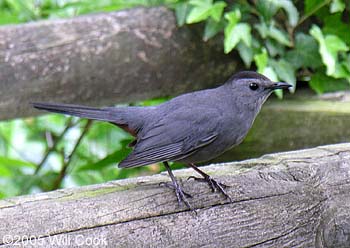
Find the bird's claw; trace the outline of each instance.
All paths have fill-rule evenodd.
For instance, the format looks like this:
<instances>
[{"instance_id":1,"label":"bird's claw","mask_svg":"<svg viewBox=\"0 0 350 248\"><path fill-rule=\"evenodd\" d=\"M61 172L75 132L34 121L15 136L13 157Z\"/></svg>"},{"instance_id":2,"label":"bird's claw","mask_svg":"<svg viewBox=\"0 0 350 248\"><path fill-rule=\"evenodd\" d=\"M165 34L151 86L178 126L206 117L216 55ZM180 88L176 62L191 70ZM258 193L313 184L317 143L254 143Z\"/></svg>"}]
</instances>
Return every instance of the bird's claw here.
<instances>
[{"instance_id":1,"label":"bird's claw","mask_svg":"<svg viewBox=\"0 0 350 248\"><path fill-rule=\"evenodd\" d=\"M214 179L209 176L201 178L196 177L192 176L191 176L186 180L193 179L196 181L202 182L206 182L209 186L211 188L212 192L219 192L223 195L231 202L232 202L232 200L230 196L229 196L225 190L225 188L228 188L229 186L222 183L218 182Z\"/></svg>"},{"instance_id":2,"label":"bird's claw","mask_svg":"<svg viewBox=\"0 0 350 248\"><path fill-rule=\"evenodd\" d=\"M178 201L179 206L182 206L180 205L185 204L190 210L194 210L193 209L187 199L188 198L192 198L192 195L189 194L182 190L181 186L178 184L174 185L173 183L169 182L163 182L159 183L160 186L164 186L170 188L174 190Z\"/></svg>"}]
</instances>

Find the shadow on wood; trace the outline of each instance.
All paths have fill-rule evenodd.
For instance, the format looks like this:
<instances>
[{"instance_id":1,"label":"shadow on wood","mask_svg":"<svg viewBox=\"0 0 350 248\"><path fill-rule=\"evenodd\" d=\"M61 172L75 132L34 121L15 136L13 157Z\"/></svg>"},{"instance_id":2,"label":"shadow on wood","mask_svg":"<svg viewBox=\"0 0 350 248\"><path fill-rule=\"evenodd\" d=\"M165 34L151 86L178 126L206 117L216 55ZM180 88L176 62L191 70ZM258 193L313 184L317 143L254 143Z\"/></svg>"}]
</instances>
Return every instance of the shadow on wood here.
<instances>
[{"instance_id":1,"label":"shadow on wood","mask_svg":"<svg viewBox=\"0 0 350 248\"><path fill-rule=\"evenodd\" d=\"M62 247L62 242L71 242L71 248L94 241L100 247L260 247L350 247L350 143L319 147L312 149L267 155L260 158L241 162L212 165L202 168L208 173L231 187L227 190L233 199L233 203L226 202L221 195L211 192L206 184L186 180L194 171L188 169L176 171L176 176L182 179L185 190L194 196L190 201L197 210L197 214L177 205L176 197L171 190L159 186L159 182L170 181L166 174L115 181L104 184L13 198L0 201L0 247L12 247L17 238L32 237L30 242L18 242L19 247Z\"/></svg>"}]
</instances>

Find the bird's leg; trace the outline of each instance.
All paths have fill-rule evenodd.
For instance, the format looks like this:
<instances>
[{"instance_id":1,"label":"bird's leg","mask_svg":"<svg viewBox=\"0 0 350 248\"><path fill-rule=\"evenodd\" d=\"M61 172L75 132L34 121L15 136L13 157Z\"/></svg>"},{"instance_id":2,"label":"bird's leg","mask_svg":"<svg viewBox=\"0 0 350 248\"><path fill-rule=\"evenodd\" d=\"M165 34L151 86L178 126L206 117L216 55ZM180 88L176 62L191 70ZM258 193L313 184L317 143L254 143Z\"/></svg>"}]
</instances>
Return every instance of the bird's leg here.
<instances>
[{"instance_id":1,"label":"bird's leg","mask_svg":"<svg viewBox=\"0 0 350 248\"><path fill-rule=\"evenodd\" d=\"M191 178L197 181L204 182L206 182L209 186L213 192L218 191L222 194L228 199L232 202L232 200L228 194L226 193L225 188L230 187L222 183L218 182L211 177L207 174L198 168L195 164L191 163L189 163L188 166L192 168L196 171L201 175L203 176L203 178L199 178L192 176L191 176L187 179L191 179Z\"/></svg>"},{"instance_id":2,"label":"bird's leg","mask_svg":"<svg viewBox=\"0 0 350 248\"><path fill-rule=\"evenodd\" d=\"M163 184L166 186L171 188L175 191L178 202L178 203L181 207L182 202L183 203L190 209L192 209L191 205L189 203L186 198L187 197L191 198L192 196L189 194L183 191L180 185L177 181L168 163L167 162L163 162L164 165L172 181L172 184Z\"/></svg>"}]
</instances>

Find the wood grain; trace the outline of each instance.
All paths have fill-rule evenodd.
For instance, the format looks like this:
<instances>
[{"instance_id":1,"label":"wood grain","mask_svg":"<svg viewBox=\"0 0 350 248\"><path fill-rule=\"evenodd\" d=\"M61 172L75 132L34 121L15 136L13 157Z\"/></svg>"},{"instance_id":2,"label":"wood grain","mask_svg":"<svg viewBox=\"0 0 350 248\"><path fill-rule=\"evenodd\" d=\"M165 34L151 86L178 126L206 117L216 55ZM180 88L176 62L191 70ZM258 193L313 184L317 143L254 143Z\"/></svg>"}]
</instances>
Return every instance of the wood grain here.
<instances>
[{"instance_id":1,"label":"wood grain","mask_svg":"<svg viewBox=\"0 0 350 248\"><path fill-rule=\"evenodd\" d=\"M222 46L203 42L200 34L196 28L178 28L173 12L163 7L155 8L139 8L116 12L82 16L63 20L42 21L19 25L0 26L0 119L28 116L40 113L34 111L29 103L35 101L47 101L109 106L119 103L128 103L168 95L173 96L186 92L209 87L223 83L233 72L237 70L240 63L231 56L225 55L221 50Z\"/></svg>"},{"instance_id":2,"label":"wood grain","mask_svg":"<svg viewBox=\"0 0 350 248\"><path fill-rule=\"evenodd\" d=\"M14 247L13 243L6 241L4 237L21 237L32 236L32 243L18 242L18 247L62 247L63 239L71 242L69 247L81 247L94 240L101 247L327 247L350 247L350 143L343 144L319 147L312 149L267 155L260 158L236 163L215 164L202 168L208 173L222 182L231 186L228 191L233 199L232 203L227 202L219 194L210 192L208 186L199 182L187 181L187 177L196 173L188 169L176 171L175 175L181 179L185 190L194 196L189 200L196 209L196 213L189 211L184 207L179 207L174 194L170 189L158 186L160 182L170 181L166 174L115 181L103 184L20 197L0 201L0 247Z\"/></svg>"}]
</instances>

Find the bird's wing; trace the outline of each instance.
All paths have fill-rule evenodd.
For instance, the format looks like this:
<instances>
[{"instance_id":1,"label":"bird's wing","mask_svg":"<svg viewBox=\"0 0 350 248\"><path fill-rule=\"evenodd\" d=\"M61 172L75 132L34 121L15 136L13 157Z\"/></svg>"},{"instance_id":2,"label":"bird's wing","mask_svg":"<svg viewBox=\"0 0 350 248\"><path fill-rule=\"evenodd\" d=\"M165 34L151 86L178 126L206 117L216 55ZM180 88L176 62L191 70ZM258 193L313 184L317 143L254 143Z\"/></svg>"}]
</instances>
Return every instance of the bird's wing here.
<instances>
[{"instance_id":1,"label":"bird's wing","mask_svg":"<svg viewBox=\"0 0 350 248\"><path fill-rule=\"evenodd\" d=\"M120 168L141 166L165 161L178 160L186 157L194 153L199 148L207 145L213 142L217 138L218 134L216 130L217 125L220 125L221 115L215 111L209 111L208 109L202 110L203 115L195 115L192 113L186 113L192 111L173 113L166 116L149 130L144 133L138 140L134 150L126 159L119 163Z\"/></svg>"},{"instance_id":2,"label":"bird's wing","mask_svg":"<svg viewBox=\"0 0 350 248\"><path fill-rule=\"evenodd\" d=\"M192 146L191 149L185 150L183 149L185 145L183 141L175 143L152 148L144 151L138 152L134 152L130 153L128 157L119 163L118 167L123 168L134 167L152 164L155 163L173 160L178 160L186 157L190 155L195 152L199 148L205 146L211 143L216 139L217 135L213 135L203 139L202 142L197 142L198 146Z\"/></svg>"}]
</instances>

